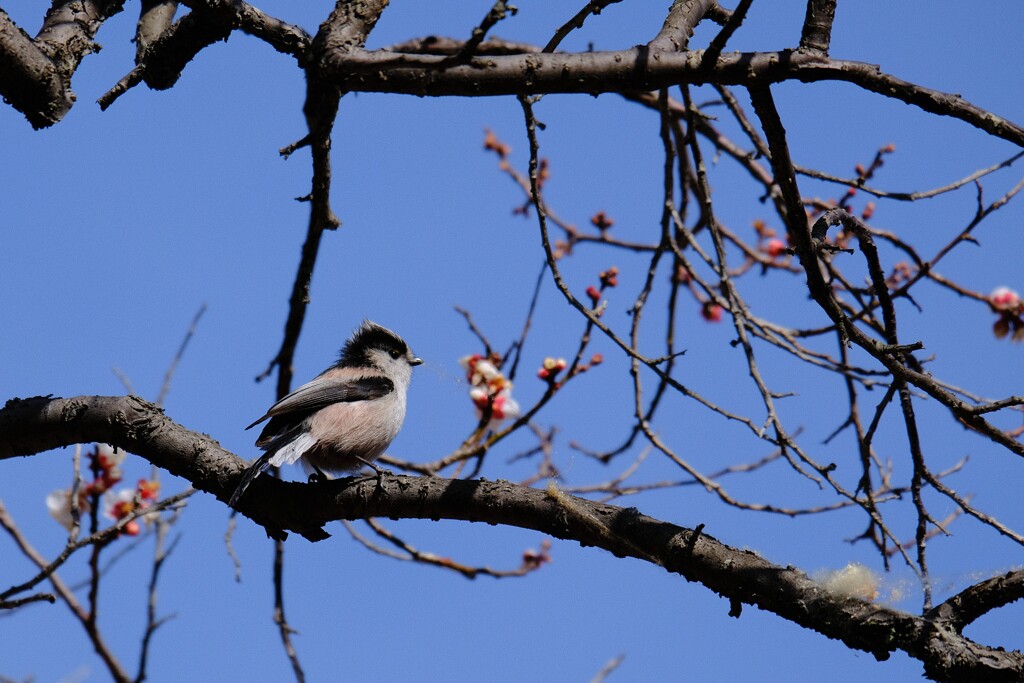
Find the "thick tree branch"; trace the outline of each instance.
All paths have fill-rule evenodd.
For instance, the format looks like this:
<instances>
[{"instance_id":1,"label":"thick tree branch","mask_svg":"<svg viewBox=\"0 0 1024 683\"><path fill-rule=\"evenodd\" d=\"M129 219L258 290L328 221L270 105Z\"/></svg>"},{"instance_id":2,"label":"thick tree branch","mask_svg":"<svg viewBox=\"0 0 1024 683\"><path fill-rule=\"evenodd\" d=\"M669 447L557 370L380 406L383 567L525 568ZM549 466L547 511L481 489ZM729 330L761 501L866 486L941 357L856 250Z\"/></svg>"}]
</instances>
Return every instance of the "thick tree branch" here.
<instances>
[{"instance_id":1,"label":"thick tree branch","mask_svg":"<svg viewBox=\"0 0 1024 683\"><path fill-rule=\"evenodd\" d=\"M1024 654L979 646L941 623L828 591L799 570L770 563L753 552L733 548L701 532L650 518L631 508L626 509L569 496L553 487L541 491L504 481L464 480L386 475L381 478L346 478L314 485L283 482L270 477L257 478L243 502L241 511L279 538L289 529L315 541L327 537L321 526L332 520L377 517L459 520L518 526L650 562L705 586L729 600L731 613L739 616L741 604L751 604L883 659L897 649L923 661L928 675L946 680L1013 681L1024 677ZM225 502L246 464L207 436L188 430L165 416L159 408L136 397L95 397L39 398L9 401L0 414L0 459L30 455L75 443L97 441L113 443L134 452ZM986 597L986 610L1019 597L1019 580L1006 598ZM979 583L978 594L997 587Z\"/></svg>"},{"instance_id":2,"label":"thick tree branch","mask_svg":"<svg viewBox=\"0 0 1024 683\"><path fill-rule=\"evenodd\" d=\"M68 82L83 58L90 53L98 51L99 47L93 40L103 22L123 9L124 0L61 0L53 3L47 12L41 29L34 41L44 53L48 55L64 79Z\"/></svg>"},{"instance_id":3,"label":"thick tree branch","mask_svg":"<svg viewBox=\"0 0 1024 683\"><path fill-rule=\"evenodd\" d=\"M120 96L142 81L155 90L168 89L177 83L188 63L208 46L220 41L226 41L234 30L239 29L264 41L279 51L302 60L311 38L302 29L265 14L242 0L182 0L192 11L161 33L146 49L138 52L136 66L98 100L101 109L106 109Z\"/></svg>"},{"instance_id":4,"label":"thick tree branch","mask_svg":"<svg viewBox=\"0 0 1024 683\"><path fill-rule=\"evenodd\" d=\"M808 0L806 12L801 34L800 48L827 55L829 49L831 33L836 7L836 0Z\"/></svg>"},{"instance_id":5,"label":"thick tree branch","mask_svg":"<svg viewBox=\"0 0 1024 683\"><path fill-rule=\"evenodd\" d=\"M121 11L124 0L83 0L78 2L55 2L47 12L41 30L34 40L16 25L4 11L0 9L0 75L0 96L24 114L34 128L47 127L61 120L76 100L71 88L71 78L84 56L99 49L92 39L105 19Z\"/></svg>"},{"instance_id":6,"label":"thick tree branch","mask_svg":"<svg viewBox=\"0 0 1024 683\"><path fill-rule=\"evenodd\" d=\"M70 89L70 83L62 79L53 63L11 19L4 11L0 8L0 62L5 66L0 71L0 96L24 114L34 128L39 129L56 123L70 110L75 98Z\"/></svg>"},{"instance_id":7,"label":"thick tree branch","mask_svg":"<svg viewBox=\"0 0 1024 683\"><path fill-rule=\"evenodd\" d=\"M140 63L149 47L173 24L173 19L178 7L178 0L142 0L139 19L136 30L136 63Z\"/></svg>"},{"instance_id":8,"label":"thick tree branch","mask_svg":"<svg viewBox=\"0 0 1024 683\"><path fill-rule=\"evenodd\" d=\"M735 32L741 25L753 0L741 0L735 10L730 16L728 20L721 30L709 44L703 55L703 61L706 68L710 68L714 65L728 41Z\"/></svg>"},{"instance_id":9,"label":"thick tree branch","mask_svg":"<svg viewBox=\"0 0 1024 683\"><path fill-rule=\"evenodd\" d=\"M342 92L321 76L322 66L316 56L329 52L335 53L361 49L389 1L360 2L355 0L339 0L335 9L312 41L309 60L306 66L307 94L303 110L309 132L301 144L310 145L313 162L313 174L311 192L307 198L311 205L308 228L292 290L282 343L267 369L258 379L266 377L276 367L278 371L277 397L281 398L290 391L293 370L292 362L310 300L309 290L323 233L341 225L330 204L331 167L330 160L331 136Z\"/></svg>"},{"instance_id":10,"label":"thick tree branch","mask_svg":"<svg viewBox=\"0 0 1024 683\"><path fill-rule=\"evenodd\" d=\"M690 39L696 26L707 14L711 7L717 5L716 0L674 0L662 28L654 39L647 45L652 52L663 51L672 51L681 52L686 50Z\"/></svg>"},{"instance_id":11,"label":"thick tree branch","mask_svg":"<svg viewBox=\"0 0 1024 683\"><path fill-rule=\"evenodd\" d=\"M316 55L332 52L339 52L343 54L362 48L381 15L389 3L389 0L338 0L334 9L318 33L318 43L313 50Z\"/></svg>"},{"instance_id":12,"label":"thick tree branch","mask_svg":"<svg viewBox=\"0 0 1024 683\"><path fill-rule=\"evenodd\" d=\"M713 69L702 68L703 51L655 52L644 47L612 52L499 55L479 57L464 65L453 65L442 56L359 50L324 53L322 74L343 90L355 92L381 92L427 96L483 96L562 93L598 94L612 92L648 91L683 83L695 84L712 82L724 85L767 84L795 79L803 82L846 81L867 90L911 104L927 112L957 118L991 134L1024 147L1024 128L971 104L958 96L919 86L882 72L878 66L854 61L832 60L812 52L789 51L727 54L719 57Z\"/></svg>"}]
</instances>

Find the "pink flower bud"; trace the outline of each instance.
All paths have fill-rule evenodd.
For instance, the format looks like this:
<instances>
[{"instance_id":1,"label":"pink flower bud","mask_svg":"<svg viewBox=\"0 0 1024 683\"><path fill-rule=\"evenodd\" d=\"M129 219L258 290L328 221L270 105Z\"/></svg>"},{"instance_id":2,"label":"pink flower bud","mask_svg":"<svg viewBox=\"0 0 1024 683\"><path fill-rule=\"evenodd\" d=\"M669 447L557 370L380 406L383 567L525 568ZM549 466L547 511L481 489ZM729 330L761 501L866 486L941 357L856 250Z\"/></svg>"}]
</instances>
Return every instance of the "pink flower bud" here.
<instances>
[{"instance_id":1,"label":"pink flower bud","mask_svg":"<svg viewBox=\"0 0 1024 683\"><path fill-rule=\"evenodd\" d=\"M990 305L997 311L1004 311L1013 312L1017 310L1021 303L1020 297L1017 292L1007 287L997 287L991 294L989 298Z\"/></svg>"},{"instance_id":2,"label":"pink flower bud","mask_svg":"<svg viewBox=\"0 0 1024 683\"><path fill-rule=\"evenodd\" d=\"M782 239L774 238L767 242L763 250L773 259L785 254L787 248L786 244Z\"/></svg>"}]
</instances>

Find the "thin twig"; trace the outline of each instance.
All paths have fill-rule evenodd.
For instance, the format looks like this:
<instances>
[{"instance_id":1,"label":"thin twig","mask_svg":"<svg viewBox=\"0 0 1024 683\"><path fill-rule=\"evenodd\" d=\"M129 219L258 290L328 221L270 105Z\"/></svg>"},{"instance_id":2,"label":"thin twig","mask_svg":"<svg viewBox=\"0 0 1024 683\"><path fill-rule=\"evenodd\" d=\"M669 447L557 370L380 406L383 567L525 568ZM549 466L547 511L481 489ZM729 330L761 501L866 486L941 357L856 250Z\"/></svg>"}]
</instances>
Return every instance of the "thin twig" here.
<instances>
[{"instance_id":1,"label":"thin twig","mask_svg":"<svg viewBox=\"0 0 1024 683\"><path fill-rule=\"evenodd\" d=\"M197 329L198 322L207 309L207 305L204 302L199 308L195 314L176 353L165 372L162 384L159 392L155 401L156 405L163 405L169 392L172 380L178 365L182 359L186 349Z\"/></svg>"}]
</instances>

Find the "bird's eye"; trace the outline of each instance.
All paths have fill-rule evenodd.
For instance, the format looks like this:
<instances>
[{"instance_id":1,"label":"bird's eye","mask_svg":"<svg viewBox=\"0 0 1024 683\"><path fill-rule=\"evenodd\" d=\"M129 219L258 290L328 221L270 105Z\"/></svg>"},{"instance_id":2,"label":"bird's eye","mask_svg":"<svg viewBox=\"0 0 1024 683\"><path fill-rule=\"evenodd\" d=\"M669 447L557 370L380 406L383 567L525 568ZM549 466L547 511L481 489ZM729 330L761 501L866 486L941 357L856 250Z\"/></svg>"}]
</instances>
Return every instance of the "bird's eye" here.
<instances>
[{"instance_id":1,"label":"bird's eye","mask_svg":"<svg viewBox=\"0 0 1024 683\"><path fill-rule=\"evenodd\" d=\"M389 351L389 355L394 359L398 359L399 358L401 354L398 350L394 349L393 349Z\"/></svg>"}]
</instances>

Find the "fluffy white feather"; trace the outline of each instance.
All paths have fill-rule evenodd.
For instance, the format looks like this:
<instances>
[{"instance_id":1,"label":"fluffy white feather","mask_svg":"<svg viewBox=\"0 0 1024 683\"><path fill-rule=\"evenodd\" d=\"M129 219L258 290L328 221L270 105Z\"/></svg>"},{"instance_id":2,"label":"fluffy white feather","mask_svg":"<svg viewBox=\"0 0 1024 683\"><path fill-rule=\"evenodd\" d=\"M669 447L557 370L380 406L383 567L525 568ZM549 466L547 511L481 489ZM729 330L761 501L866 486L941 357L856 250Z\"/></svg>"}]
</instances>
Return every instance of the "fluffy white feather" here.
<instances>
[{"instance_id":1,"label":"fluffy white feather","mask_svg":"<svg viewBox=\"0 0 1024 683\"><path fill-rule=\"evenodd\" d=\"M316 444L318 441L307 432L303 432L290 442L275 452L269 460L269 465L279 467L285 464L293 464L308 450Z\"/></svg>"}]
</instances>

